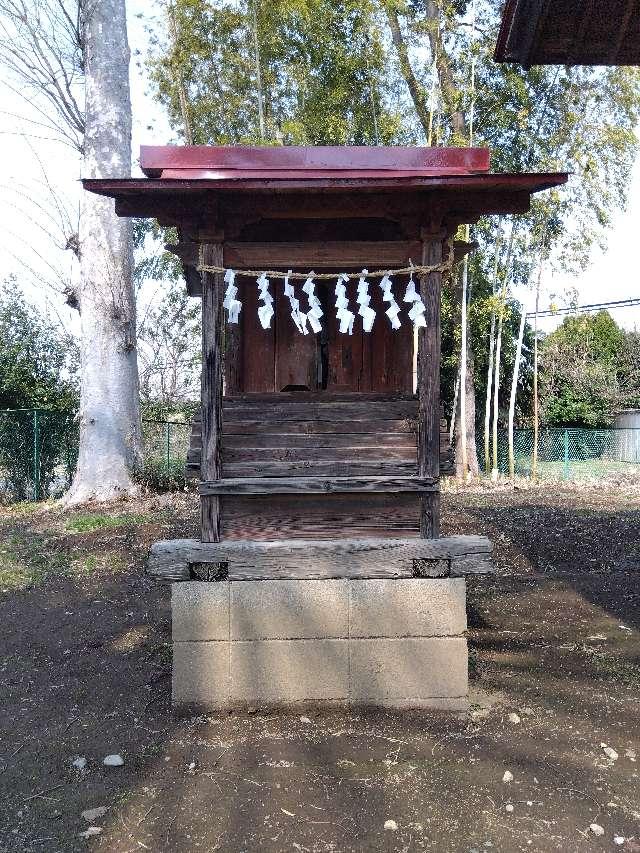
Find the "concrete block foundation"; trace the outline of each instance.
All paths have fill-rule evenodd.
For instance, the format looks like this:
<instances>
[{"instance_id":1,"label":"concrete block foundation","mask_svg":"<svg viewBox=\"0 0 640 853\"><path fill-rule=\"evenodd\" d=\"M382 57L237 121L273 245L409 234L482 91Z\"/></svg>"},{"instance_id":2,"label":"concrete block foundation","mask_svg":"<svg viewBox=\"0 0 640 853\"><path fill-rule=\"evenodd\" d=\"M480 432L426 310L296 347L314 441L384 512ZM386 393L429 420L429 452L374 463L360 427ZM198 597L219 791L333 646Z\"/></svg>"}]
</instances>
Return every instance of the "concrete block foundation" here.
<instances>
[{"instance_id":1,"label":"concrete block foundation","mask_svg":"<svg viewBox=\"0 0 640 853\"><path fill-rule=\"evenodd\" d=\"M467 666L465 578L432 578L289 580L186 582L172 584L173 660L173 704L176 709L210 710L246 707L339 704L460 710L467 708Z\"/></svg>"}]
</instances>

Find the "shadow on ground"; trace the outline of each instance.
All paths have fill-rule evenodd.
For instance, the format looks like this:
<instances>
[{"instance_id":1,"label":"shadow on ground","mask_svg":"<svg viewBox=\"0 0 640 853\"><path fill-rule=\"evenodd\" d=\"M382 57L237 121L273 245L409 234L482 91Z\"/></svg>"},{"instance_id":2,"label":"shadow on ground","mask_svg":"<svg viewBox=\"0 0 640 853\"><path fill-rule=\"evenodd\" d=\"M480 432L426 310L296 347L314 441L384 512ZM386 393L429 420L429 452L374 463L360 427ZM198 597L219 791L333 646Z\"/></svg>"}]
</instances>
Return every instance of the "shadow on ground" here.
<instances>
[{"instance_id":1,"label":"shadow on ground","mask_svg":"<svg viewBox=\"0 0 640 853\"><path fill-rule=\"evenodd\" d=\"M638 513L611 497L609 509L583 503L573 509L538 494L519 501L502 493L481 499L449 495L445 500L446 532L483 532L495 539L499 576L471 580L469 591L471 663L475 704L470 714L324 712L210 715L178 720L170 715L169 593L142 577L142 560L151 540L190 533L196 513L187 498L170 507L145 503L135 525L69 535L66 516L53 513L2 519L3 544L18 537L17 551L39 548L64 557L65 572L46 574L35 587L5 593L0 600L1 649L0 762L0 851L215 851L520 851L640 850L639 719L640 651L633 570L638 552ZM78 835L90 826L80 812L101 805L109 810L93 822L101 832L85 840ZM112 752L124 756L123 768L105 768L101 759ZM71 568L86 564L87 555L96 557L98 568L81 574ZM79 756L87 759L86 771L76 770L71 762ZM587 830L594 821L604 828L600 839ZM603 742L617 750L616 761L604 754Z\"/></svg>"}]
</instances>

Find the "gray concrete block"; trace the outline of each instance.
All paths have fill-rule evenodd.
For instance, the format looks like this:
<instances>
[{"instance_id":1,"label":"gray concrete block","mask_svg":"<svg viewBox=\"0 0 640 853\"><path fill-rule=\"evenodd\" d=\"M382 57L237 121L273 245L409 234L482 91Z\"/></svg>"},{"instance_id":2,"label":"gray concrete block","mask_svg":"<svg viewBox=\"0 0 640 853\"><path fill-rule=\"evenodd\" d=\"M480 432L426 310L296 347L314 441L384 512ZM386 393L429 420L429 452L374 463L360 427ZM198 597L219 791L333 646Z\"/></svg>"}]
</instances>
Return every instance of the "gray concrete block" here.
<instances>
[{"instance_id":1,"label":"gray concrete block","mask_svg":"<svg viewBox=\"0 0 640 853\"><path fill-rule=\"evenodd\" d=\"M173 661L172 700L174 707L197 707L215 709L229 707L229 642L214 642L192 643L177 642L173 644Z\"/></svg>"},{"instance_id":2,"label":"gray concrete block","mask_svg":"<svg viewBox=\"0 0 640 853\"><path fill-rule=\"evenodd\" d=\"M172 637L174 642L193 642L219 640L229 640L229 584L225 582L211 583L191 582L172 583Z\"/></svg>"},{"instance_id":3,"label":"gray concrete block","mask_svg":"<svg viewBox=\"0 0 640 853\"><path fill-rule=\"evenodd\" d=\"M370 639L350 640L350 701L375 704L381 702L388 704L387 700L414 700L434 698L465 698L468 691L468 657L466 640L462 638L404 638L400 639Z\"/></svg>"},{"instance_id":4,"label":"gray concrete block","mask_svg":"<svg viewBox=\"0 0 640 853\"><path fill-rule=\"evenodd\" d=\"M231 700L235 703L253 703L284 704L309 701L347 700L349 691L349 652L347 640L289 640L241 641L230 643Z\"/></svg>"},{"instance_id":5,"label":"gray concrete block","mask_svg":"<svg viewBox=\"0 0 640 853\"><path fill-rule=\"evenodd\" d=\"M392 580L381 579L353 581L351 587L350 614L350 633L352 637L412 637L455 636L461 634L467 629L465 583L463 578L449 579L412 578Z\"/></svg>"},{"instance_id":6,"label":"gray concrete block","mask_svg":"<svg viewBox=\"0 0 640 853\"><path fill-rule=\"evenodd\" d=\"M231 582L230 612L231 638L237 640L328 638L348 638L349 580L280 580Z\"/></svg>"}]
</instances>

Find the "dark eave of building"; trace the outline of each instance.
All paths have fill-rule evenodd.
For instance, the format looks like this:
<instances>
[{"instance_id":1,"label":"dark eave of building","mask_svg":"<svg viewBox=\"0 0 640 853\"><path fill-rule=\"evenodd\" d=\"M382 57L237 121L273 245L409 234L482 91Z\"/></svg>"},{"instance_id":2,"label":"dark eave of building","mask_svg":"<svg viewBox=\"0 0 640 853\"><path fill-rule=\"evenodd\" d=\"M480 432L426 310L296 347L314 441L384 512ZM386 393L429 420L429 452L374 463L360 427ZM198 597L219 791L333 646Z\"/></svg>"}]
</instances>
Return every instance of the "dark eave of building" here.
<instances>
[{"instance_id":1,"label":"dark eave of building","mask_svg":"<svg viewBox=\"0 0 640 853\"><path fill-rule=\"evenodd\" d=\"M497 62L515 62L527 67L534 65L640 65L640 0L506 0L494 57Z\"/></svg>"}]
</instances>

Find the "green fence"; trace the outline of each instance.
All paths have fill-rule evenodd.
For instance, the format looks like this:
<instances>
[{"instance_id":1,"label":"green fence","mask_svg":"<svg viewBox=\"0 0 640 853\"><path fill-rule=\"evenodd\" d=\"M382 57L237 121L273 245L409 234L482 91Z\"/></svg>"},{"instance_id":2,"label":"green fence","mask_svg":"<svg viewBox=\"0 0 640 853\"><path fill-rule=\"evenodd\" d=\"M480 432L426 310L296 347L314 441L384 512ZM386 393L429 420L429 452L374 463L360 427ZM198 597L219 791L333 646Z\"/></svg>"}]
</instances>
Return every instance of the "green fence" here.
<instances>
[{"instance_id":1,"label":"green fence","mask_svg":"<svg viewBox=\"0 0 640 853\"><path fill-rule=\"evenodd\" d=\"M561 428L540 428L538 443L537 477L544 480L571 480L590 479L614 476L640 476L640 429L633 428L611 429ZM521 429L514 432L514 451L515 471L518 476L532 477L534 438L533 429ZM498 468L501 473L508 474L508 435L506 430L498 433ZM481 435L478 447L478 459L482 469L484 466L484 442Z\"/></svg>"},{"instance_id":2,"label":"green fence","mask_svg":"<svg viewBox=\"0 0 640 853\"><path fill-rule=\"evenodd\" d=\"M69 487L75 468L78 450L78 426L75 414L57 411L24 409L20 410L0 410L0 502L34 501L59 496ZM140 478L153 486L175 486L182 482L191 429L190 423L171 421L143 420L143 465Z\"/></svg>"}]
</instances>

